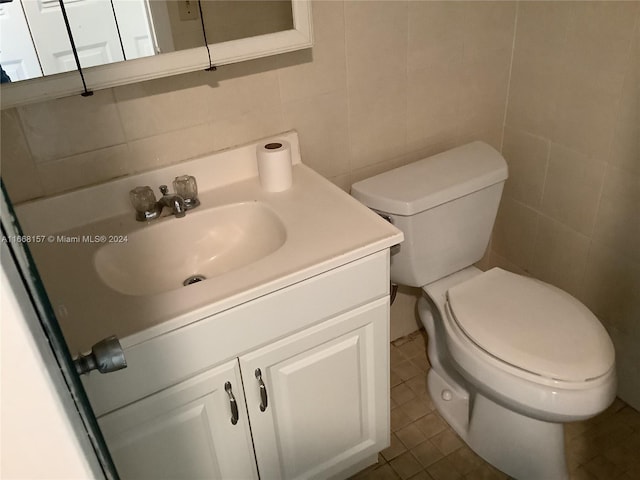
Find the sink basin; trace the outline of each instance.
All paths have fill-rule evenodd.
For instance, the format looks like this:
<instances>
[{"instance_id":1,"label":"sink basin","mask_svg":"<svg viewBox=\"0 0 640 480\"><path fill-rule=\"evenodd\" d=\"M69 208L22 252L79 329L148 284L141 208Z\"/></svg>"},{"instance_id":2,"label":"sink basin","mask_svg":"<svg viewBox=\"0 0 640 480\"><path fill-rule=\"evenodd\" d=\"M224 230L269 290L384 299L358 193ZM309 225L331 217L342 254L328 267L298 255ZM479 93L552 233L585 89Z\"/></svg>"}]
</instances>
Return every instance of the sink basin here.
<instances>
[{"instance_id":1,"label":"sink basin","mask_svg":"<svg viewBox=\"0 0 640 480\"><path fill-rule=\"evenodd\" d=\"M270 208L258 202L244 202L209 209L189 211L185 217L164 219L128 235L127 242L106 244L97 251L94 257L94 266L101 280L110 288L126 295L137 296L152 295L180 288L240 268L262 259L282 246L286 238L286 231L282 222Z\"/></svg>"}]
</instances>

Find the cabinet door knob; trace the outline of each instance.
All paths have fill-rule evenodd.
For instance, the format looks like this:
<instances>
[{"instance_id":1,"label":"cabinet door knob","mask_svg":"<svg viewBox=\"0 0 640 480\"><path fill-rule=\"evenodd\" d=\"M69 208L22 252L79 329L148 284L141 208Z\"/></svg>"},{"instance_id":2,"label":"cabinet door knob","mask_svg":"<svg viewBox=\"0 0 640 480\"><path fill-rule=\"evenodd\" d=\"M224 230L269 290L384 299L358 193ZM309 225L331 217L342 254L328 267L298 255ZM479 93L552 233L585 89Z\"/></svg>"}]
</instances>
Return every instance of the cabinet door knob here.
<instances>
[{"instance_id":1,"label":"cabinet door knob","mask_svg":"<svg viewBox=\"0 0 640 480\"><path fill-rule=\"evenodd\" d=\"M268 404L268 400L266 387L262 379L262 374L260 368L255 369L255 376L258 381L260 392L261 400L260 409L263 413L267 408Z\"/></svg>"},{"instance_id":2,"label":"cabinet door knob","mask_svg":"<svg viewBox=\"0 0 640 480\"><path fill-rule=\"evenodd\" d=\"M231 419L231 424L236 425L238 421L238 410L237 403L232 391L232 387L231 383L227 381L225 384L225 390L229 396L229 400L232 414Z\"/></svg>"}]
</instances>

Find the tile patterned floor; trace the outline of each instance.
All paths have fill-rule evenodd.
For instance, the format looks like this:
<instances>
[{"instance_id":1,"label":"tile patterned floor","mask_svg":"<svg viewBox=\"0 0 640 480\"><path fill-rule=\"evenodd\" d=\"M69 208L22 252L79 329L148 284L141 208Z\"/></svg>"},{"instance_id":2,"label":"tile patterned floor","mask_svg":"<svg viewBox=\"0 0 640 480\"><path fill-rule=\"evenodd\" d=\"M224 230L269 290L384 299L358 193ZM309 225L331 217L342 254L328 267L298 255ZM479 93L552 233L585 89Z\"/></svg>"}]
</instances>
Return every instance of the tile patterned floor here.
<instances>
[{"instance_id":1,"label":"tile patterned floor","mask_svg":"<svg viewBox=\"0 0 640 480\"><path fill-rule=\"evenodd\" d=\"M426 334L421 330L391 343L391 446L378 455L378 463L356 474L351 480L458 480L507 479L510 478L487 463L470 450L437 413L426 389L426 373L429 367L426 352ZM565 429L565 441L571 480L640 480L640 413L617 398L612 406L600 415L587 421L569 424Z\"/></svg>"}]
</instances>

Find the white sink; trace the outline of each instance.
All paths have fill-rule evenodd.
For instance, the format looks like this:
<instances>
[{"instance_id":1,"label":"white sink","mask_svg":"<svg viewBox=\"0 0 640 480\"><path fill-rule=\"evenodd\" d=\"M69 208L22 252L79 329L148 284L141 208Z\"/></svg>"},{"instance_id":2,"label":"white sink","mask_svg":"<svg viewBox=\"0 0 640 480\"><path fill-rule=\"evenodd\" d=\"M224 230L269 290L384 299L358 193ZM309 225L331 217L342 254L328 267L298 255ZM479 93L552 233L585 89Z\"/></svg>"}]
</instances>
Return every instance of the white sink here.
<instances>
[{"instance_id":1,"label":"white sink","mask_svg":"<svg viewBox=\"0 0 640 480\"><path fill-rule=\"evenodd\" d=\"M280 218L267 206L259 202L243 202L197 211L202 207L188 212L184 218L168 217L128 235L127 242L106 244L95 252L94 265L100 279L110 288L126 295L137 296L151 295L182 288L190 288L189 279L194 283L252 264L279 249L286 241L286 230Z\"/></svg>"}]
</instances>

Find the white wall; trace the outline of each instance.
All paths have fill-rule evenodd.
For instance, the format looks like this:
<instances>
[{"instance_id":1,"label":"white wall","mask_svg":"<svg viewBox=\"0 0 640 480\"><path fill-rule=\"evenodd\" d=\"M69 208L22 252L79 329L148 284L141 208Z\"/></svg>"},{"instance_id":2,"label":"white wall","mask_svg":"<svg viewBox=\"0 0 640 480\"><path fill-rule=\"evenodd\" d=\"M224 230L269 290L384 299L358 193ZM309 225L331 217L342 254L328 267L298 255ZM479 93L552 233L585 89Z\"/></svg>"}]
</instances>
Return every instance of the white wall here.
<instances>
[{"instance_id":1,"label":"white wall","mask_svg":"<svg viewBox=\"0 0 640 480\"><path fill-rule=\"evenodd\" d=\"M1 294L0 347L1 380L0 393L0 479L62 479L66 480L102 478L101 470L86 437L84 443L77 435L80 420L70 396L62 397L57 392L67 389L58 370L53 371L59 375L49 375L48 366L56 364L42 331L32 334L28 326L26 315L37 322L33 308L23 291L17 297L10 285L9 278L15 281L16 275L10 259L3 249L0 289Z\"/></svg>"}]
</instances>

